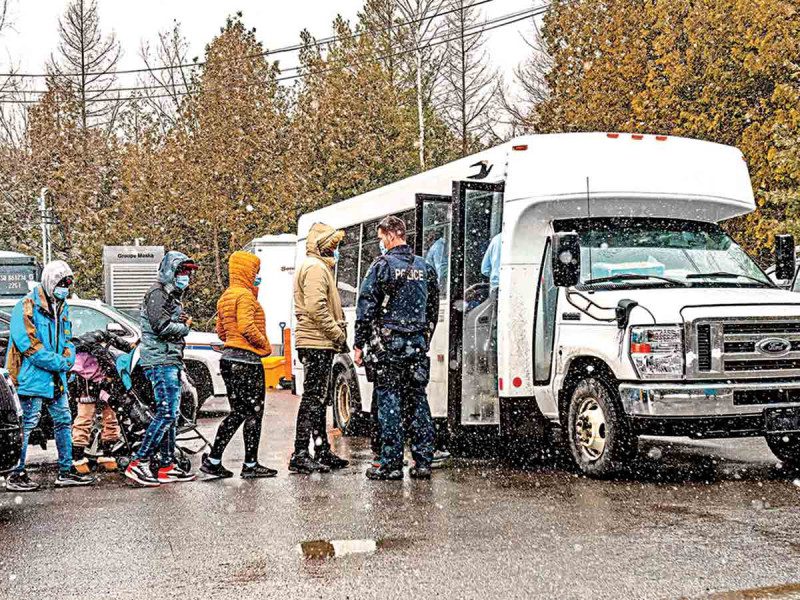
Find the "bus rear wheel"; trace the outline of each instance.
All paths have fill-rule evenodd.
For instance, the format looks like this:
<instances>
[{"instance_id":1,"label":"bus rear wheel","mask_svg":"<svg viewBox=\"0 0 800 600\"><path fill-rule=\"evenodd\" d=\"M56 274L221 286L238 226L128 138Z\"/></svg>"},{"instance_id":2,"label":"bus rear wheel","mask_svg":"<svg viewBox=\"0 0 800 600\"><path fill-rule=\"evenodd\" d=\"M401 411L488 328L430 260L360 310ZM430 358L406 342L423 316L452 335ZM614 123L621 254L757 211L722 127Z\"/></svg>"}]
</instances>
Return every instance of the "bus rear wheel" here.
<instances>
[{"instance_id":1,"label":"bus rear wheel","mask_svg":"<svg viewBox=\"0 0 800 600\"><path fill-rule=\"evenodd\" d=\"M339 370L334 379L332 394L333 415L336 425L341 431L344 436L355 436L360 434L361 416L361 410L357 400L358 396L357 384L347 370Z\"/></svg>"},{"instance_id":2,"label":"bus rear wheel","mask_svg":"<svg viewBox=\"0 0 800 600\"><path fill-rule=\"evenodd\" d=\"M609 386L595 378L586 378L577 382L569 400L567 422L567 440L574 461L579 470L590 477L603 478L616 474L632 460L636 452L637 442L636 437L631 434L622 409Z\"/></svg>"}]
</instances>

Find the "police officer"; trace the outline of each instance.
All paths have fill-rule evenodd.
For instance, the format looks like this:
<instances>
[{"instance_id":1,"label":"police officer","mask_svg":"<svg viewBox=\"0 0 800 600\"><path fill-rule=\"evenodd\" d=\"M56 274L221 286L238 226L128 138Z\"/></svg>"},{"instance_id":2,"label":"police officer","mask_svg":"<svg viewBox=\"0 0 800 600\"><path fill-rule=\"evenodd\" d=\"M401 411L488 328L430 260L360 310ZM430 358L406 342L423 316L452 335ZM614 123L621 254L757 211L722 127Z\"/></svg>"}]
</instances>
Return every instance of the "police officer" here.
<instances>
[{"instance_id":1,"label":"police officer","mask_svg":"<svg viewBox=\"0 0 800 600\"><path fill-rule=\"evenodd\" d=\"M403 478L403 452L405 437L403 413L407 416L411 437L411 448L415 464L409 472L413 478L430 479L435 434L426 392L430 369L427 351L438 319L439 295L436 270L420 256L415 256L406 242L406 226L402 219L390 215L381 221L377 228L382 254L375 260L362 284L358 303L355 337L355 362L359 365L372 360L382 444L379 466L374 465L367 470L366 477L376 480L398 480Z\"/></svg>"}]
</instances>

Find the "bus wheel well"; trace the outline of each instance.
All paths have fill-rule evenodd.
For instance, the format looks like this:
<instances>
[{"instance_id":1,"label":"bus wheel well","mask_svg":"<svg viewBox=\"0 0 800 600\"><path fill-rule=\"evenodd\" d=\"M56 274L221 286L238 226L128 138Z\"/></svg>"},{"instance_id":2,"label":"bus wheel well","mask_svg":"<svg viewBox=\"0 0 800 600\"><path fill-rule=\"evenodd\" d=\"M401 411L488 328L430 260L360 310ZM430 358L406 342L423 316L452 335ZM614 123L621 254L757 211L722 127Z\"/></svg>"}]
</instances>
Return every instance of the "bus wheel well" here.
<instances>
[{"instance_id":1,"label":"bus wheel well","mask_svg":"<svg viewBox=\"0 0 800 600\"><path fill-rule=\"evenodd\" d=\"M568 414L568 407L570 399L579 381L588 377L598 378L612 390L616 390L617 379L610 367L602 360L596 357L582 356L574 359L571 363L563 384L558 393L559 417L562 426L566 426L566 421Z\"/></svg>"}]
</instances>

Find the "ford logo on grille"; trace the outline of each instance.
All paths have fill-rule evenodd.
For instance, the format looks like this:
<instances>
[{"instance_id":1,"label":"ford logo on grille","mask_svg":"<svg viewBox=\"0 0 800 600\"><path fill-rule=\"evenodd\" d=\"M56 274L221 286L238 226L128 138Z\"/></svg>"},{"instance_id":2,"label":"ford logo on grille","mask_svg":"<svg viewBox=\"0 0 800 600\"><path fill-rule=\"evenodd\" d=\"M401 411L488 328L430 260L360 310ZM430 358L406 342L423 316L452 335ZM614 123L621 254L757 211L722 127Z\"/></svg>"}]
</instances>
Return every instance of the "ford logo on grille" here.
<instances>
[{"instance_id":1,"label":"ford logo on grille","mask_svg":"<svg viewBox=\"0 0 800 600\"><path fill-rule=\"evenodd\" d=\"M791 344L788 340L780 338L768 338L760 341L756 344L756 348L760 353L770 355L779 355L788 353L791 349Z\"/></svg>"}]
</instances>

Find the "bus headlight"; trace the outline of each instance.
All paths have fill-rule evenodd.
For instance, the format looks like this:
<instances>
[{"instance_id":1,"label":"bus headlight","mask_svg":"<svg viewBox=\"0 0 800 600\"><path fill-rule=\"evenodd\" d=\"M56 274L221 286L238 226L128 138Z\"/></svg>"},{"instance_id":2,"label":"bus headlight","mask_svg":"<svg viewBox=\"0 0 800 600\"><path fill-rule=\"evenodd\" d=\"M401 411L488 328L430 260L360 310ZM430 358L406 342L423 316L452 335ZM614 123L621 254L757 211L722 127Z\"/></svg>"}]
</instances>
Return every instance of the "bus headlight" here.
<instances>
[{"instance_id":1,"label":"bus headlight","mask_svg":"<svg viewBox=\"0 0 800 600\"><path fill-rule=\"evenodd\" d=\"M631 328L630 337L630 355L636 370L639 376L646 379L655 379L669 377L682 377L684 370L684 361L682 328L678 326L645 327L637 326Z\"/></svg>"}]
</instances>

